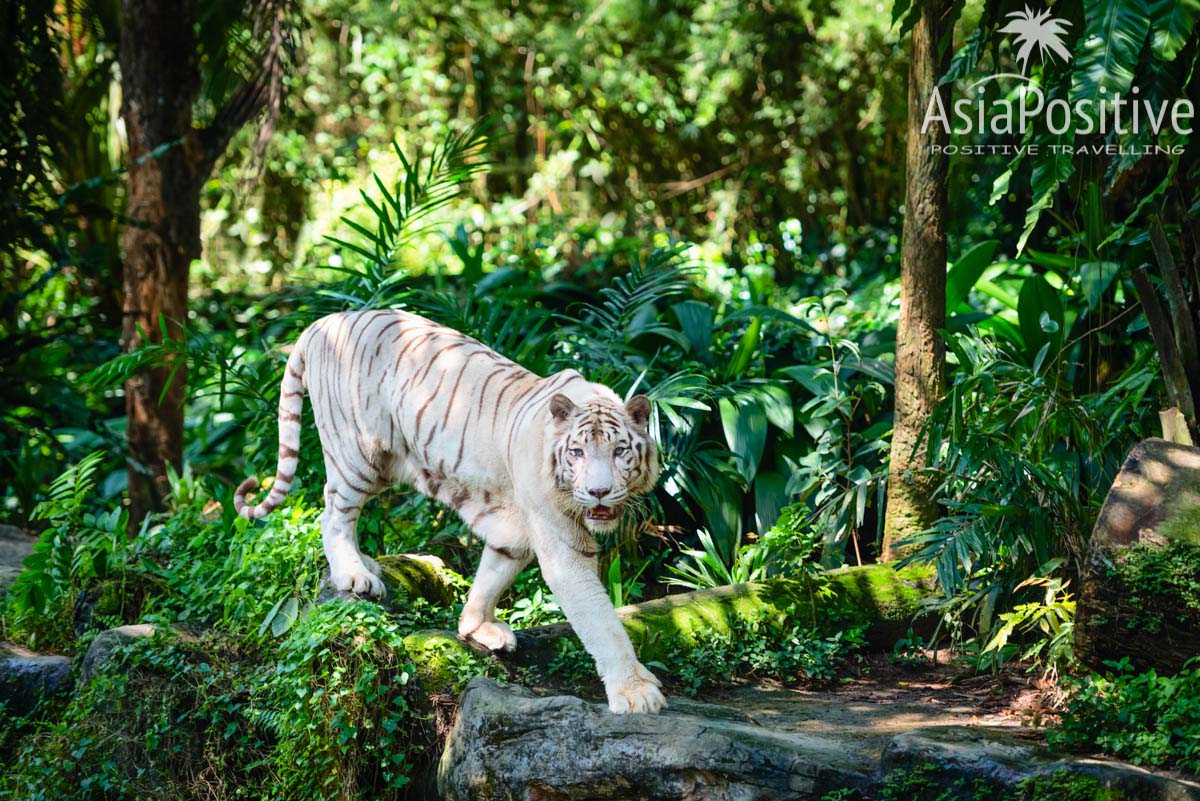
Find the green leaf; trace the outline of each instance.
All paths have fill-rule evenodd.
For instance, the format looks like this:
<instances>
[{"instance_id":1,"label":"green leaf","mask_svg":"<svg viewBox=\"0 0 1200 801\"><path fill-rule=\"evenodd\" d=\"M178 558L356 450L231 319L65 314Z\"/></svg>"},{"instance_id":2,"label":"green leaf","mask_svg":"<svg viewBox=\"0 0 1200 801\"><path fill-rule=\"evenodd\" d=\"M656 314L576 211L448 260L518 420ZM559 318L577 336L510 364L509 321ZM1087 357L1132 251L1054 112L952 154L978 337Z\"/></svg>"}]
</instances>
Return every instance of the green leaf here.
<instances>
[{"instance_id":1,"label":"green leaf","mask_svg":"<svg viewBox=\"0 0 1200 801\"><path fill-rule=\"evenodd\" d=\"M1172 62L1186 44L1193 31L1197 18L1200 14L1200 0L1158 0L1151 5L1152 23L1151 45L1154 56L1162 62Z\"/></svg>"},{"instance_id":2,"label":"green leaf","mask_svg":"<svg viewBox=\"0 0 1200 801\"><path fill-rule=\"evenodd\" d=\"M761 316L755 316L741 339L725 374L729 377L739 377L744 373L754 356L760 339L764 320Z\"/></svg>"},{"instance_id":3,"label":"green leaf","mask_svg":"<svg viewBox=\"0 0 1200 801\"><path fill-rule=\"evenodd\" d=\"M948 313L952 312L967 299L971 289L981 277L983 273L992 262L992 258L998 245L998 240L986 240L976 245L961 256L949 270L946 281L946 307Z\"/></svg>"},{"instance_id":4,"label":"green leaf","mask_svg":"<svg viewBox=\"0 0 1200 801\"><path fill-rule=\"evenodd\" d=\"M287 600L286 596L280 598L267 613L260 626L258 632L261 637L273 623L275 617L278 613L283 604Z\"/></svg>"},{"instance_id":5,"label":"green leaf","mask_svg":"<svg viewBox=\"0 0 1200 801\"><path fill-rule=\"evenodd\" d=\"M783 509L788 503L789 499L786 491L788 480L781 472L773 470L763 470L757 476L754 482L755 508L757 531L766 532L774 525Z\"/></svg>"},{"instance_id":6,"label":"green leaf","mask_svg":"<svg viewBox=\"0 0 1200 801\"><path fill-rule=\"evenodd\" d=\"M1152 4L1143 0L1085 0L1084 7L1086 30L1076 50L1072 72L1070 100L1073 107L1081 101L1092 101L1083 111L1094 121L1099 119L1099 101L1102 96L1127 95L1131 87L1140 52L1149 32Z\"/></svg>"},{"instance_id":7,"label":"green leaf","mask_svg":"<svg viewBox=\"0 0 1200 801\"><path fill-rule=\"evenodd\" d=\"M1034 157L1031 178L1032 201L1026 212L1023 230L1018 242L1017 251L1022 252L1043 211L1052 207L1055 194L1061 184L1073 175L1075 168L1074 161L1066 146L1073 142L1074 134L1069 130L1061 134L1054 134L1048 131L1040 131L1030 139L1038 148L1038 155ZM1051 100L1055 93L1051 92Z\"/></svg>"},{"instance_id":8,"label":"green leaf","mask_svg":"<svg viewBox=\"0 0 1200 801\"><path fill-rule=\"evenodd\" d=\"M1028 278L1023 282L1018 301L1018 320L1021 334L1028 355L1033 356L1047 344L1051 344L1051 350L1056 353L1062 340L1064 325L1064 309L1058 292L1040 274Z\"/></svg>"},{"instance_id":9,"label":"green leaf","mask_svg":"<svg viewBox=\"0 0 1200 801\"><path fill-rule=\"evenodd\" d=\"M718 402L722 425L727 443L735 458L735 464L739 473L749 485L753 481L765 447L768 421L766 414L760 403L748 400L738 404L733 399L723 398Z\"/></svg>"},{"instance_id":10,"label":"green leaf","mask_svg":"<svg viewBox=\"0 0 1200 801\"><path fill-rule=\"evenodd\" d=\"M892 364L873 357L857 357L850 355L845 358L842 365L842 375L848 375L857 372L874 379L889 387L895 384L895 370Z\"/></svg>"},{"instance_id":11,"label":"green leaf","mask_svg":"<svg viewBox=\"0 0 1200 801\"><path fill-rule=\"evenodd\" d=\"M777 384L767 384L756 389L755 394L762 406L769 422L784 431L790 436L793 434L794 424L793 407L790 395L784 387Z\"/></svg>"},{"instance_id":12,"label":"green leaf","mask_svg":"<svg viewBox=\"0 0 1200 801\"><path fill-rule=\"evenodd\" d=\"M711 305L700 301L690 300L675 304L671 307L688 342L690 352L705 364L711 364L712 360L711 350L713 341L714 315Z\"/></svg>"},{"instance_id":13,"label":"green leaf","mask_svg":"<svg viewBox=\"0 0 1200 801\"><path fill-rule=\"evenodd\" d=\"M1081 273L1080 277L1081 289L1089 308L1095 308L1119 271L1121 266L1119 262L1103 261L1083 263L1080 268Z\"/></svg>"},{"instance_id":14,"label":"green leaf","mask_svg":"<svg viewBox=\"0 0 1200 801\"><path fill-rule=\"evenodd\" d=\"M293 595L282 600L268 616L270 623L270 629L274 637L281 637L294 625L299 615L299 599Z\"/></svg>"},{"instance_id":15,"label":"green leaf","mask_svg":"<svg viewBox=\"0 0 1200 801\"><path fill-rule=\"evenodd\" d=\"M989 36L989 31L982 25L969 34L963 46L954 56L945 76L940 80L942 84L951 83L971 74L975 69L987 43Z\"/></svg>"},{"instance_id":16,"label":"green leaf","mask_svg":"<svg viewBox=\"0 0 1200 801\"><path fill-rule=\"evenodd\" d=\"M780 372L792 378L799 383L815 397L822 397L833 394L834 388L832 373L828 369L812 365L795 365L781 369Z\"/></svg>"}]
</instances>

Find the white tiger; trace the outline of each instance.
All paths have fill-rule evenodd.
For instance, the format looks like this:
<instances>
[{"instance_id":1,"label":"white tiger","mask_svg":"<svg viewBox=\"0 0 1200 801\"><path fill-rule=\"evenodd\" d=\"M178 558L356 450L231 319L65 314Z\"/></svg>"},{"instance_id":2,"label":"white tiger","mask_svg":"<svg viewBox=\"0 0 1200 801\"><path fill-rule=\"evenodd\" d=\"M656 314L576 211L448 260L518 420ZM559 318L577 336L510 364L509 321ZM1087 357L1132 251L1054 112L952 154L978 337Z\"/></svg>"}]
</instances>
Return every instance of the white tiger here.
<instances>
[{"instance_id":1,"label":"white tiger","mask_svg":"<svg viewBox=\"0 0 1200 801\"><path fill-rule=\"evenodd\" d=\"M535 554L547 583L598 669L613 713L656 712L667 706L657 678L640 663L598 577L596 534L614 529L629 498L652 490L659 475L659 453L647 430L651 403L642 395L623 403L613 391L570 370L542 378L505 358L474 339L411 313L391 310L342 313L323 318L304 331L291 352L281 386L277 475L268 497L255 507L246 498L259 484L253 477L240 484L233 499L239 515L260 519L284 500L297 468L303 394L307 388L324 453L326 472L322 537L334 588L378 597L385 592L377 562L359 551L355 527L363 504L393 484L405 483L455 509L486 546L460 619L459 634L493 650L514 650L517 641L510 627L495 617L495 603Z\"/></svg>"}]
</instances>

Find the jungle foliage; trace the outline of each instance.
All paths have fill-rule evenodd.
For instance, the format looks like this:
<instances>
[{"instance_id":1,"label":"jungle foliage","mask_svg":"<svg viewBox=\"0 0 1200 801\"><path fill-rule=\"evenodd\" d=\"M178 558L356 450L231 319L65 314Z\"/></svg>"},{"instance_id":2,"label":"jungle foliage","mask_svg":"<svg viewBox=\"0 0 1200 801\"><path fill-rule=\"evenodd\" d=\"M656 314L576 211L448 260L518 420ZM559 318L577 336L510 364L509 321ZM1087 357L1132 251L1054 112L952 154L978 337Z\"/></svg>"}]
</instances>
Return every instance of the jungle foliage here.
<instances>
[{"instance_id":1,"label":"jungle foliage","mask_svg":"<svg viewBox=\"0 0 1200 801\"><path fill-rule=\"evenodd\" d=\"M448 623L455 609L423 607L398 618L364 602L339 610L315 606L322 565L317 527L323 466L314 427L305 424L297 484L287 504L262 524L236 519L229 496L244 475L274 473L277 391L289 343L318 316L345 309L404 307L464 331L539 374L571 366L625 394L648 393L665 466L661 486L604 547L603 574L614 602L875 560L879 555L891 434L903 192L905 37L921 4L690 1L514 4L314 1L296 7L300 65L280 77L287 95L270 138L242 130L201 190L202 256L192 264L188 316L154 345L121 355L122 230L139 223L126 201L127 157L116 72L122 20L116 3L11 2L3 12L14 43L1 58L12 79L0 99L0 470L4 520L38 535L34 555L0 607L0 639L76 655L87 645L72 620L78 595L108 582L149 579L135 609L120 602L96 624L142 620L220 630L219 642L181 643L165 635L131 649L125 674L98 682L68 708L5 724L0 743L56 742L55 750L4 786L59 799L71 774L91 777L77 797L117 797L146 791L116 768L167 747L189 755L180 795L220 772L251 787L284 786L289 797L372 797L401 791L420 755L397 729L418 718L404 689L411 670L395 642L413 628ZM937 566L946 633L979 670L1021 657L1069 671L1073 585L1100 502L1130 445L1158 431L1158 410L1200 393L1200 166L1190 134L1050 132L1039 117L1023 136L955 132L951 143L986 150L951 160L945 397L921 435L941 514L907 559ZM988 75L1022 73L1050 96L1074 101L1134 91L1158 101L1196 100L1196 3L1056 1L1071 58L1020 59L1005 29L1022 8L991 0L952 3L958 33L945 86L967 98ZM1191 721L1195 681L1131 678L1118 666L1109 678L1080 679L1062 741L1195 769L1189 740L1155 729L1155 720ZM171 472L168 505L129 538L123 380L152 365L187 374L183 470ZM723 668L779 678L828 678L851 648L799 628L778 639L714 640L681 680L694 691ZM475 559L464 524L436 504L397 490L371 504L359 525L366 551L433 551L465 575ZM131 692L143 669L184 675L183 688L113 754L87 722L88 707ZM504 616L522 627L562 618L535 570L520 576ZM209 21L231 41L205 40L204 81L214 81L249 32ZM1136 702L1146 725L1123 739L1104 739L1116 710ZM231 87L206 82L194 116L207 122ZM981 102L1019 100L1013 84L986 80ZM247 759L236 765L207 761L233 741ZM295 770L294 764L343 765L349 754L361 772ZM167 731L186 716L199 739L175 743ZM299 733L310 730L342 750L317 754Z\"/></svg>"}]
</instances>

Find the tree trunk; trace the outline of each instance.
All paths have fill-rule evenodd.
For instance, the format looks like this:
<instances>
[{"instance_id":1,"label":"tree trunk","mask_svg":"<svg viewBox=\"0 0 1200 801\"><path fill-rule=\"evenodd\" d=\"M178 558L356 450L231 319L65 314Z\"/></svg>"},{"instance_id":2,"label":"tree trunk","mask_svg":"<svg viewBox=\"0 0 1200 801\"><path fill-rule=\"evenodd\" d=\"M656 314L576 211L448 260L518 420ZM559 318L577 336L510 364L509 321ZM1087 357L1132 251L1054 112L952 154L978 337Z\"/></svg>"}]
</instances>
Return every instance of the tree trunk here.
<instances>
[{"instance_id":1,"label":"tree trunk","mask_svg":"<svg viewBox=\"0 0 1200 801\"><path fill-rule=\"evenodd\" d=\"M161 342L161 324L171 338L179 338L186 316L190 261L200 256L200 175L197 137L192 125L192 106L199 86L191 0L123 0L120 63L123 98L122 112L128 143L127 213L130 219L123 236L124 268L123 348L127 352L138 348L146 341ZM147 513L159 508L167 492L166 465L181 469L186 370L182 364L173 376L170 365L146 370L125 382L129 471L130 527L134 532Z\"/></svg>"},{"instance_id":2,"label":"tree trunk","mask_svg":"<svg viewBox=\"0 0 1200 801\"><path fill-rule=\"evenodd\" d=\"M882 559L891 561L904 555L897 543L929 527L936 520L937 508L932 496L937 482L921 472L925 454L917 445L922 428L944 391L944 344L938 332L945 325L946 233L948 157L944 154L949 135L938 122L921 129L934 92L941 92L944 105L949 107L948 88L937 84L947 68L952 47L945 47L941 57L938 50L950 4L945 0L927 0L912 33L908 94L905 219L903 233L901 276L901 304L895 356L895 408Z\"/></svg>"}]
</instances>

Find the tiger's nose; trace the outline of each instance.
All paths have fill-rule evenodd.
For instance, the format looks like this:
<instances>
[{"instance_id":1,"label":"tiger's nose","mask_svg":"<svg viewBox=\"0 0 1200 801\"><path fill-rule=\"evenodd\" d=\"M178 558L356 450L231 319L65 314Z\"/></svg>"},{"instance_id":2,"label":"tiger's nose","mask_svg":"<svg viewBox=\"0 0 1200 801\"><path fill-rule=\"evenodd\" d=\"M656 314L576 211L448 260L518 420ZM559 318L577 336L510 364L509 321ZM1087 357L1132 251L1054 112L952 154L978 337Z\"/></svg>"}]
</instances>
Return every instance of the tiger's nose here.
<instances>
[{"instance_id":1,"label":"tiger's nose","mask_svg":"<svg viewBox=\"0 0 1200 801\"><path fill-rule=\"evenodd\" d=\"M610 493L612 487L605 487L601 488L589 488L588 493L592 496L598 499L602 499Z\"/></svg>"}]
</instances>

